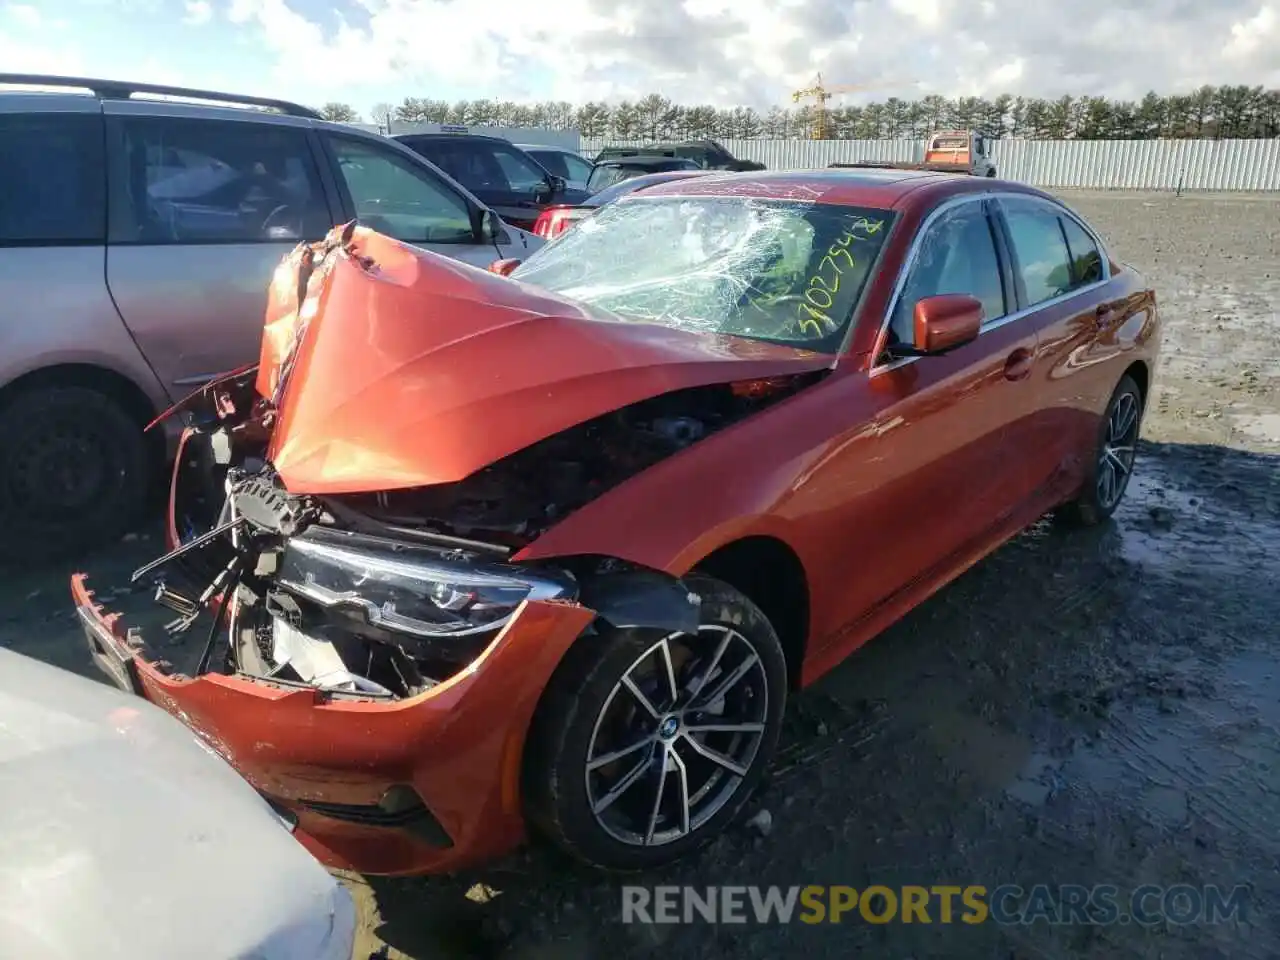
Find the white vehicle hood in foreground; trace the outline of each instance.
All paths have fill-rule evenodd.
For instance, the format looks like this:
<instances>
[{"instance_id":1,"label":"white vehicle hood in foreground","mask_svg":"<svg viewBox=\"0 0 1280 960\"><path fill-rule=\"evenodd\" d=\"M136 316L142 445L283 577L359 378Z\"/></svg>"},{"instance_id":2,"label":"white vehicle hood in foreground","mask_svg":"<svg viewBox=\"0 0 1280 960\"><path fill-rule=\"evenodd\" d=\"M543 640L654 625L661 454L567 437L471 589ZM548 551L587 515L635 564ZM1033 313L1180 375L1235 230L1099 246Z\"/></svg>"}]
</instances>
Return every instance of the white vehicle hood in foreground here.
<instances>
[{"instance_id":1,"label":"white vehicle hood in foreground","mask_svg":"<svg viewBox=\"0 0 1280 960\"><path fill-rule=\"evenodd\" d=\"M289 833L268 804L227 764L180 723L142 699L14 653L0 649L0 956L64 960L233 960L349 960L355 916L349 895Z\"/></svg>"}]
</instances>

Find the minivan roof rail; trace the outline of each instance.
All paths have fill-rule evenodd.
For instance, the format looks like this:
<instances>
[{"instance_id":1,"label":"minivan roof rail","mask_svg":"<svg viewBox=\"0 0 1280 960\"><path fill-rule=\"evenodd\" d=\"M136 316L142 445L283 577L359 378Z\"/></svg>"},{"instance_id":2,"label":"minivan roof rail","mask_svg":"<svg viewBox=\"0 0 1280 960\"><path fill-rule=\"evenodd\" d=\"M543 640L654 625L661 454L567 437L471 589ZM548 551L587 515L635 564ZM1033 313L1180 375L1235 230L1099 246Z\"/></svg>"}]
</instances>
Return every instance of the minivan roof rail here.
<instances>
[{"instance_id":1,"label":"minivan roof rail","mask_svg":"<svg viewBox=\"0 0 1280 960\"><path fill-rule=\"evenodd\" d=\"M287 101L190 88L163 85L56 75L0 73L0 86L9 85L80 88L89 90L99 99L119 100L130 99L136 94L147 94L213 102L245 105L269 109L291 116L312 119L324 119L319 113L309 108Z\"/></svg>"}]
</instances>

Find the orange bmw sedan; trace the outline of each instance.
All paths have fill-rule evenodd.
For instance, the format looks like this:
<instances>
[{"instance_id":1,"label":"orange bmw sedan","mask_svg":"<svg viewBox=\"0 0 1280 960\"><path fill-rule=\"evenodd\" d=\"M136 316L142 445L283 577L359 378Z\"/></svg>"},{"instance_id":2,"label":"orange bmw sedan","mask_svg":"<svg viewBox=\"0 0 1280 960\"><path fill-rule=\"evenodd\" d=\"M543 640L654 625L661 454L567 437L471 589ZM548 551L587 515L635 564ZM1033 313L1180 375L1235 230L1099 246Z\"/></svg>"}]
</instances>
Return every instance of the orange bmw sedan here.
<instances>
[{"instance_id":1,"label":"orange bmw sedan","mask_svg":"<svg viewBox=\"0 0 1280 960\"><path fill-rule=\"evenodd\" d=\"M177 612L171 631L208 627L198 661L176 666L97 602L81 575L71 584L92 656L118 684L176 713L296 823L296 835L324 862L380 875L447 871L507 852L532 830L600 868L646 868L679 858L713 838L740 811L774 754L786 699L1047 511L1078 525L1105 521L1125 494L1161 339L1154 292L1082 219L1053 197L1012 182L883 169L716 174L659 185L612 203L522 262L479 271L351 224L292 254L275 273L259 365L225 376L180 405L188 424L172 482L170 552L134 575L163 579L156 598Z\"/></svg>"}]
</instances>

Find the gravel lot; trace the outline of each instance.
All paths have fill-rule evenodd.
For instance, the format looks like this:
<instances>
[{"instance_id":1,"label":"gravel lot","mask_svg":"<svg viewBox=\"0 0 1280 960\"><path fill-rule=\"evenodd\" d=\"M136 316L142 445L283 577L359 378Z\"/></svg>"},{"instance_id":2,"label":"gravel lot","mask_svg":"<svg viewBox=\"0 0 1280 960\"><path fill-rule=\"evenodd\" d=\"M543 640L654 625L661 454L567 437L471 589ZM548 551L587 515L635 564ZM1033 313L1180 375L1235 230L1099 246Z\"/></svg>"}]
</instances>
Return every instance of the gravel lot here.
<instances>
[{"instance_id":1,"label":"gravel lot","mask_svg":"<svg viewBox=\"0 0 1280 960\"><path fill-rule=\"evenodd\" d=\"M349 879L365 919L358 958L384 946L388 957L583 958L618 956L691 960L715 957L1054 958L1063 957L1264 958L1280 954L1280 437L1280 197L1063 194L1107 236L1117 254L1148 274L1160 293L1168 334L1136 479L1115 523L1080 535L1035 528L971 571L794 701L775 775L754 806L769 813L769 829L743 825L690 864L630 881L647 885L938 884L1112 884L1125 891L1145 883L1249 885L1247 920L1223 925L1002 926L847 922L814 926L621 925L619 881L584 872L539 847L464 877L406 881ZM0 644L82 672L90 672L66 594L64 569L11 575L0 589ZM157 536L144 533L86 563L100 589L157 551ZM115 605L134 609L142 598L122 591Z\"/></svg>"}]
</instances>

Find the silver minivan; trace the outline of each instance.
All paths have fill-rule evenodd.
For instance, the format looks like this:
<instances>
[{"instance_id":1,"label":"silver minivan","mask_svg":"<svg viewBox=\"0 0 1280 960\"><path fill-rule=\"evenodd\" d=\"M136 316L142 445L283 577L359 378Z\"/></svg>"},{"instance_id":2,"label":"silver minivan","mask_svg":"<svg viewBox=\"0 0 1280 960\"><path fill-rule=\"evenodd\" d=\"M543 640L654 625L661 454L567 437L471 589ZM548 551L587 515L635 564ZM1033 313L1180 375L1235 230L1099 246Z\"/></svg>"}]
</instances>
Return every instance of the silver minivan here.
<instances>
[{"instance_id":1,"label":"silver minivan","mask_svg":"<svg viewBox=\"0 0 1280 960\"><path fill-rule=\"evenodd\" d=\"M354 220L403 241L482 268L498 258L525 257L544 241L503 222L468 191L418 154L388 138L329 121L297 104L207 91L86 79L0 73L0 567L108 541L136 523L164 470L166 437L144 435L143 428L158 413L215 375L256 360L269 282L280 259L300 241L320 240L332 225Z\"/></svg>"}]
</instances>

